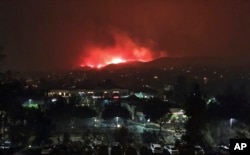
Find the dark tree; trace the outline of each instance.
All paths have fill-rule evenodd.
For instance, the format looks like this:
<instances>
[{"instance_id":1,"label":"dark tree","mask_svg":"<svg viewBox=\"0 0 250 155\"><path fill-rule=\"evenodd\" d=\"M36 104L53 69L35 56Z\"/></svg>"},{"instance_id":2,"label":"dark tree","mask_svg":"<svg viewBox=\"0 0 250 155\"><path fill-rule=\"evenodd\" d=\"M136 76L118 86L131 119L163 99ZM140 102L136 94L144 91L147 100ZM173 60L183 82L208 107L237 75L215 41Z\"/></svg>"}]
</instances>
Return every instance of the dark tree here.
<instances>
[{"instance_id":1,"label":"dark tree","mask_svg":"<svg viewBox=\"0 0 250 155\"><path fill-rule=\"evenodd\" d=\"M52 129L52 125L51 120L44 116L44 114L40 111L38 111L37 114L37 118L36 118L37 120L35 126L36 134L36 138L34 143L40 145L42 143L49 143L49 138L51 135L50 136Z\"/></svg>"},{"instance_id":2,"label":"dark tree","mask_svg":"<svg viewBox=\"0 0 250 155\"><path fill-rule=\"evenodd\" d=\"M125 127L121 127L114 131L114 137L115 141L120 143L120 144L124 146L125 145L129 144L136 141L135 140L134 137L136 136L126 128Z\"/></svg>"},{"instance_id":3,"label":"dark tree","mask_svg":"<svg viewBox=\"0 0 250 155\"><path fill-rule=\"evenodd\" d=\"M82 119L89 118L97 116L97 112L94 110L86 106L82 107L73 107L72 111L72 115L70 115L76 118Z\"/></svg>"},{"instance_id":4,"label":"dark tree","mask_svg":"<svg viewBox=\"0 0 250 155\"><path fill-rule=\"evenodd\" d=\"M128 155L137 155L137 152L135 148L130 145L126 148L125 154Z\"/></svg>"},{"instance_id":5,"label":"dark tree","mask_svg":"<svg viewBox=\"0 0 250 155\"><path fill-rule=\"evenodd\" d=\"M188 94L188 89L187 78L184 76L181 75L177 77L177 80L175 86L174 84L174 89L173 94L174 92L174 98L175 102L179 105L184 105L185 102L187 98Z\"/></svg>"},{"instance_id":6,"label":"dark tree","mask_svg":"<svg viewBox=\"0 0 250 155\"><path fill-rule=\"evenodd\" d=\"M120 117L124 119L131 119L132 115L131 117L131 114L125 106L115 105L108 105L105 109L102 114L102 118L105 119L112 119L116 117Z\"/></svg>"},{"instance_id":7,"label":"dark tree","mask_svg":"<svg viewBox=\"0 0 250 155\"><path fill-rule=\"evenodd\" d=\"M145 145L141 147L140 150L140 155L152 155L153 154L151 150L152 149L150 149L146 146Z\"/></svg>"},{"instance_id":8,"label":"dark tree","mask_svg":"<svg viewBox=\"0 0 250 155\"><path fill-rule=\"evenodd\" d=\"M3 62L5 57L7 56L3 53L4 51L4 47L0 46L0 67L2 67L2 66L4 62Z\"/></svg>"},{"instance_id":9,"label":"dark tree","mask_svg":"<svg viewBox=\"0 0 250 155\"><path fill-rule=\"evenodd\" d=\"M97 155L109 155L108 146L104 145L103 145L99 146L99 147L97 151Z\"/></svg>"},{"instance_id":10,"label":"dark tree","mask_svg":"<svg viewBox=\"0 0 250 155\"><path fill-rule=\"evenodd\" d=\"M143 111L146 116L152 120L150 121L154 121L159 122L160 126L160 127L159 131L161 132L163 122L162 120L164 116L168 113L169 113L169 104L166 103L156 98L153 98L146 102L143 108Z\"/></svg>"},{"instance_id":11,"label":"dark tree","mask_svg":"<svg viewBox=\"0 0 250 155\"><path fill-rule=\"evenodd\" d=\"M115 146L112 146L111 149L111 155L122 155L123 153L122 147L119 145Z\"/></svg>"},{"instance_id":12,"label":"dark tree","mask_svg":"<svg viewBox=\"0 0 250 155\"><path fill-rule=\"evenodd\" d=\"M78 95L72 95L69 99L69 104L70 104L74 106L79 106L81 101L81 97Z\"/></svg>"},{"instance_id":13,"label":"dark tree","mask_svg":"<svg viewBox=\"0 0 250 155\"><path fill-rule=\"evenodd\" d=\"M142 137L143 143L147 144L152 143L157 143L158 139L157 133L155 132L144 131L142 134Z\"/></svg>"},{"instance_id":14,"label":"dark tree","mask_svg":"<svg viewBox=\"0 0 250 155\"><path fill-rule=\"evenodd\" d=\"M169 112L169 105L167 103L163 102L156 98L152 98L154 99L151 99L146 102L145 103L144 108L143 106L143 111L145 115L149 117L152 121L157 121Z\"/></svg>"},{"instance_id":15,"label":"dark tree","mask_svg":"<svg viewBox=\"0 0 250 155\"><path fill-rule=\"evenodd\" d=\"M57 121L65 120L65 121L70 119L72 115L72 111L73 107L71 104L67 104L65 99L63 97L59 97L56 103L52 104L51 103L48 112L47 110L48 115L52 120Z\"/></svg>"},{"instance_id":16,"label":"dark tree","mask_svg":"<svg viewBox=\"0 0 250 155\"><path fill-rule=\"evenodd\" d=\"M193 144L197 144L195 143L201 144L203 141L203 136L202 129L204 126L206 119L206 102L204 97L200 90L200 88L198 84L195 84L193 91L192 91L187 100L185 108L187 116L189 118L186 125L186 131L187 129L186 135L186 139L188 143Z\"/></svg>"},{"instance_id":17,"label":"dark tree","mask_svg":"<svg viewBox=\"0 0 250 155\"><path fill-rule=\"evenodd\" d=\"M221 108L221 113L225 119L235 118L236 119L241 120L245 120L247 117L248 119L249 111L249 106L248 102L247 91L245 87L243 86L241 86L239 90L231 86L228 86L224 93L217 96L217 99L220 104Z\"/></svg>"},{"instance_id":18,"label":"dark tree","mask_svg":"<svg viewBox=\"0 0 250 155\"><path fill-rule=\"evenodd\" d=\"M20 143L25 144L31 143L34 144L39 145L43 142L49 142L49 139L52 128L51 121L42 113L41 109L24 108L20 106L16 105L15 106L9 114L9 120L11 120L11 122L9 125L9 136L12 143L16 144ZM30 139L32 137L34 138L31 142Z\"/></svg>"},{"instance_id":19,"label":"dark tree","mask_svg":"<svg viewBox=\"0 0 250 155\"><path fill-rule=\"evenodd\" d=\"M63 144L68 144L70 141L70 134L67 132L65 132L63 136Z\"/></svg>"}]
</instances>

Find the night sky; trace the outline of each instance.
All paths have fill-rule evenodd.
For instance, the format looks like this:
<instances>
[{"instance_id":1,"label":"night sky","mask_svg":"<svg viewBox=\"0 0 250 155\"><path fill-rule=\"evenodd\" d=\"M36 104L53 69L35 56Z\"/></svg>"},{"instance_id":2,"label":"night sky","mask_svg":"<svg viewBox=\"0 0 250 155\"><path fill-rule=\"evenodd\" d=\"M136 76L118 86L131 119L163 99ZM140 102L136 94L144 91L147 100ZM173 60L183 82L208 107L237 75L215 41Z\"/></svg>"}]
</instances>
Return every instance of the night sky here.
<instances>
[{"instance_id":1,"label":"night sky","mask_svg":"<svg viewBox=\"0 0 250 155\"><path fill-rule=\"evenodd\" d=\"M100 1L60 0L0 0L0 46L2 46L6 55L5 63L5 67L14 70L37 70L60 69L66 69L78 66L90 62L93 58L96 61L104 61L98 58L98 55L106 58L115 53L126 59L147 61L162 56L214 56L233 57L238 56L244 58L250 57L250 1L244 0L179 1L155 0L104 0Z\"/></svg>"}]
</instances>

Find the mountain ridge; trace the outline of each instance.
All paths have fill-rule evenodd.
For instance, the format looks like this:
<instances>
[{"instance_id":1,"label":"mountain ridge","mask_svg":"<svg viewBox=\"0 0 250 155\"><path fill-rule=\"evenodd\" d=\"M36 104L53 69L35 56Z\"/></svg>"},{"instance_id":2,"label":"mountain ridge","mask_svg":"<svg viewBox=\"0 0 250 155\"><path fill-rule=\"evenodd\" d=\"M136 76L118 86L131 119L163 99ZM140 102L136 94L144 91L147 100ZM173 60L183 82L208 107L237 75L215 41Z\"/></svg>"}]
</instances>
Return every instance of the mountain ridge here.
<instances>
[{"instance_id":1,"label":"mountain ridge","mask_svg":"<svg viewBox=\"0 0 250 155\"><path fill-rule=\"evenodd\" d=\"M110 64L100 69L103 70L108 70L112 69L115 70L125 68L140 68L144 69L149 68L157 68L172 67L191 66L201 66L220 67L239 67L243 66L247 67L250 66L250 62L248 60L239 58L235 58L217 57L211 57L213 56L203 57L194 56L190 57L162 57L148 62L136 61L127 62L116 64Z\"/></svg>"}]
</instances>

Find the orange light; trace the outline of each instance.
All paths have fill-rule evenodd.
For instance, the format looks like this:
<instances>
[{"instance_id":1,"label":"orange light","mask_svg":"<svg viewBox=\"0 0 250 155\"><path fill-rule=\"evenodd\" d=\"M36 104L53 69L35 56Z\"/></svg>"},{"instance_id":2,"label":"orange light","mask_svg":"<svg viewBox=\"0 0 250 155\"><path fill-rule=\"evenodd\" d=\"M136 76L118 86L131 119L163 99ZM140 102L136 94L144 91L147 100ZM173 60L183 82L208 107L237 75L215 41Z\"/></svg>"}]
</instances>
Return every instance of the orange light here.
<instances>
[{"instance_id":1,"label":"orange light","mask_svg":"<svg viewBox=\"0 0 250 155\"><path fill-rule=\"evenodd\" d=\"M124 33L115 33L113 37L114 37L115 43L113 46L103 47L96 46L94 43L89 45L88 46L84 48L84 55L83 55L80 63L81 67L88 66L94 68L101 68L107 65L111 64L115 64L122 63L130 61L141 61L145 62L150 61L158 57L166 56L164 52L159 52L153 51L151 46L150 45L146 46L143 46L138 44L126 34ZM159 55L155 55L155 53L160 53Z\"/></svg>"},{"instance_id":2,"label":"orange light","mask_svg":"<svg viewBox=\"0 0 250 155\"><path fill-rule=\"evenodd\" d=\"M127 61L121 58L114 58L109 62L107 63L110 64L114 64L123 63Z\"/></svg>"}]
</instances>

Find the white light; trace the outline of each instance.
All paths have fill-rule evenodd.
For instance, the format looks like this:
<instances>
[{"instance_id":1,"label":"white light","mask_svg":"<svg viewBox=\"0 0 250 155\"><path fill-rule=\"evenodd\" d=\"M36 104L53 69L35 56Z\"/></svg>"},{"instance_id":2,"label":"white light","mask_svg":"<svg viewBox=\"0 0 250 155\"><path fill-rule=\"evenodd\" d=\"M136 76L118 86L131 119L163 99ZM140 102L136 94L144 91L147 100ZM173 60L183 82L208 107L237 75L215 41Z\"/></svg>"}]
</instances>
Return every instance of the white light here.
<instances>
[{"instance_id":1,"label":"white light","mask_svg":"<svg viewBox=\"0 0 250 155\"><path fill-rule=\"evenodd\" d=\"M56 102L57 100L58 99L54 98L50 100L53 102Z\"/></svg>"}]
</instances>

